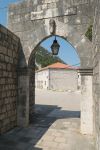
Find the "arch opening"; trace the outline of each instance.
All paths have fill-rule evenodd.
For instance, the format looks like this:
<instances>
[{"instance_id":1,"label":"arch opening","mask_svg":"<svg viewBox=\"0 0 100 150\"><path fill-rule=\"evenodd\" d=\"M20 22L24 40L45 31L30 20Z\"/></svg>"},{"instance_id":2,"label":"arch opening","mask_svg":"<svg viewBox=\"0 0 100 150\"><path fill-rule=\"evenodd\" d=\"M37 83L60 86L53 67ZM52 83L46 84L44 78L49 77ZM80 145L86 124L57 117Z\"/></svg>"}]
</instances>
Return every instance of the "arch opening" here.
<instances>
[{"instance_id":1,"label":"arch opening","mask_svg":"<svg viewBox=\"0 0 100 150\"><path fill-rule=\"evenodd\" d=\"M80 55L79 56L77 49L72 45L74 44L70 44L72 43L68 41L67 38L63 37L63 36L55 35L52 35L48 36L41 40L35 47L31 53L29 58L28 65L29 67L31 63L31 60L33 60L32 56L34 56L37 51L37 50L39 46L43 47L49 51L51 54L51 46L55 37L56 36L57 38L57 40L60 45L60 51L59 49L60 56L59 54L57 55L63 59L65 59L62 57L64 57L63 55L68 53L68 56L66 59L66 63L70 63L69 64L74 66L75 65L81 66L81 62ZM69 57L70 60L72 56L73 58L74 56L75 61L72 62L68 60L68 57Z\"/></svg>"},{"instance_id":2,"label":"arch opening","mask_svg":"<svg viewBox=\"0 0 100 150\"><path fill-rule=\"evenodd\" d=\"M81 86L80 75L77 70L80 66L80 60L74 48L75 47L72 47L70 43L68 43L66 39L61 37L57 35L57 40L61 47L60 48L60 55L52 57L54 56L52 56L50 47L55 37L51 36L47 37L40 42L39 43L32 52L28 64L30 69L30 114L34 113L35 115L39 115L41 116L41 114L48 113L47 110L53 111L56 109L61 114L64 112L61 110L64 106L63 104L65 104L65 110L64 109L65 115L60 119L66 119L67 117L72 118L78 118L79 121L80 119L80 101L81 97L80 88ZM63 52L67 55L68 51L69 49L69 53L68 57L70 56L70 60L71 58L71 53L72 55L72 61L75 57L76 62L71 62L71 59L68 63L67 60L66 55L65 56L61 55ZM57 66L62 65L61 68L50 68L48 66L58 63L62 63ZM74 91L75 93L76 98L77 97L75 101L74 100L75 107L72 105L74 97ZM44 61L42 65L38 64L36 59L40 60L40 61ZM56 121L53 117L53 123L51 120L51 125ZM62 97L64 96L63 101L61 105L61 97ZM68 100L68 94L70 95L70 100ZM49 59L52 59L52 61L47 61ZM38 65L38 69L36 68L36 64ZM41 60L41 57L43 57L44 54L44 58ZM67 101L65 102L66 97L67 97ZM48 63L44 63L46 60ZM33 104L34 108L32 107L31 107ZM65 68L62 67L65 65ZM59 99L59 95L60 93L60 97ZM57 103L57 99L58 97L58 101ZM68 106L67 108L67 104L68 102ZM43 55L42 56L38 56L41 55ZM41 117L39 118L42 119ZM75 103L76 100L76 104Z\"/></svg>"}]
</instances>

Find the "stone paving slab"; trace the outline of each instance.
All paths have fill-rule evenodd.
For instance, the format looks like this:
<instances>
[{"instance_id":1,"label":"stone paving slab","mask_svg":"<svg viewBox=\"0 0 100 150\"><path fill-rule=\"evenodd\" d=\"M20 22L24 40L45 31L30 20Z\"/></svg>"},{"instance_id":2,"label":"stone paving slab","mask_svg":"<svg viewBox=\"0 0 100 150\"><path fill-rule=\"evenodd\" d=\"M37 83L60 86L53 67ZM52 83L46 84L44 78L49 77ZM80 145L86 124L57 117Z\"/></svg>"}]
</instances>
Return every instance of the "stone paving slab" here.
<instances>
[{"instance_id":1,"label":"stone paving slab","mask_svg":"<svg viewBox=\"0 0 100 150\"><path fill-rule=\"evenodd\" d=\"M95 150L93 146L92 139L92 137L90 137L83 135L80 134L79 129L74 130L72 126L72 122L71 124L69 127L69 129L71 125L71 127L73 130L65 129L59 129L61 128L57 129L58 128L53 129L52 127L50 128L49 129L47 133L43 136L37 144L38 147L49 150L53 149L64 150L68 150L66 149L73 150L82 150L84 149L87 150ZM84 148L82 149L82 146Z\"/></svg>"},{"instance_id":2,"label":"stone paving slab","mask_svg":"<svg viewBox=\"0 0 100 150\"><path fill-rule=\"evenodd\" d=\"M75 111L71 113L71 110L69 114L69 110L68 112L67 108L60 108L49 106L42 106L38 105L36 109L36 111L34 115L31 119L31 123L29 127L27 128L17 128L13 130L12 130L5 134L0 136L0 150L95 150L93 140L93 138L89 136L81 135L80 132L79 127L80 129L80 124L79 111L78 113ZM35 119L37 118L36 122L35 123Z\"/></svg>"}]
</instances>

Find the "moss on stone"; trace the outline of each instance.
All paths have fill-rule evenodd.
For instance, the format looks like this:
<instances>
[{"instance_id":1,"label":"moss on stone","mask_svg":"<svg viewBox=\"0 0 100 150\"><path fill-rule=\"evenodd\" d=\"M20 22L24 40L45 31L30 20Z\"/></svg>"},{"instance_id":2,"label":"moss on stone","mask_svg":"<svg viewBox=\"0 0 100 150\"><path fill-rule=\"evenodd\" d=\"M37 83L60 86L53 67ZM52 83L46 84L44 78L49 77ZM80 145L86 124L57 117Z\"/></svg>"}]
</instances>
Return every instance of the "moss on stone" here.
<instances>
[{"instance_id":1,"label":"moss on stone","mask_svg":"<svg viewBox=\"0 0 100 150\"><path fill-rule=\"evenodd\" d=\"M91 41L92 41L92 29L93 25L90 25L86 33L85 34L86 37Z\"/></svg>"}]
</instances>

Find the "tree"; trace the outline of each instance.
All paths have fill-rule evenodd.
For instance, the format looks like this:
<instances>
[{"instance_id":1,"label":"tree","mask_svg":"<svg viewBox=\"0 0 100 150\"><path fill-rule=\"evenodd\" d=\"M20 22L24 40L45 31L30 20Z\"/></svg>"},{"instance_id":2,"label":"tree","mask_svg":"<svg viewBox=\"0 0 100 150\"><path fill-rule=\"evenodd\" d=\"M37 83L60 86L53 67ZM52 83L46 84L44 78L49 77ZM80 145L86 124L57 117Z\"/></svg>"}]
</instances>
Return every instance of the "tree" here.
<instances>
[{"instance_id":1,"label":"tree","mask_svg":"<svg viewBox=\"0 0 100 150\"><path fill-rule=\"evenodd\" d=\"M66 63L57 56L53 56L52 53L49 52L44 48L40 46L39 46L36 52L35 57L36 61L35 59L36 63L37 64L41 66L42 68L57 62ZM36 64L36 70L38 67Z\"/></svg>"},{"instance_id":2,"label":"tree","mask_svg":"<svg viewBox=\"0 0 100 150\"><path fill-rule=\"evenodd\" d=\"M93 25L90 25L86 33L85 34L85 35L92 43L92 29Z\"/></svg>"}]
</instances>

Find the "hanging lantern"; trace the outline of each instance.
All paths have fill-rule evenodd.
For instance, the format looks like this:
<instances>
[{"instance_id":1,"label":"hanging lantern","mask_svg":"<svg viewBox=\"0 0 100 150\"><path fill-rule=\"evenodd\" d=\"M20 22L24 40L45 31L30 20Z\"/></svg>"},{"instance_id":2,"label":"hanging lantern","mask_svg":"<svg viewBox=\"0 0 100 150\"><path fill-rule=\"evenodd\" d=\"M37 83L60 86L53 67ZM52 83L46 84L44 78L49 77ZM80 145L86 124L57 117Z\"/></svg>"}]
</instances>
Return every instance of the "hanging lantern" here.
<instances>
[{"instance_id":1,"label":"hanging lantern","mask_svg":"<svg viewBox=\"0 0 100 150\"><path fill-rule=\"evenodd\" d=\"M58 55L59 50L60 46L57 41L56 39L56 35L55 37L55 41L54 39L52 46L51 44L51 50L53 55Z\"/></svg>"}]
</instances>

